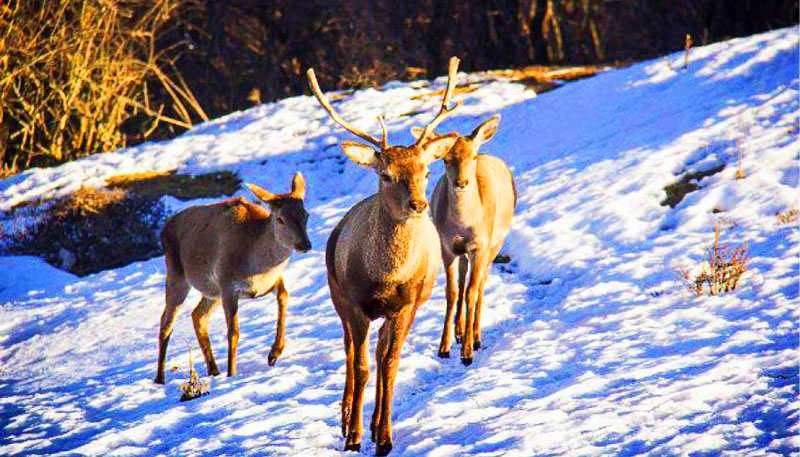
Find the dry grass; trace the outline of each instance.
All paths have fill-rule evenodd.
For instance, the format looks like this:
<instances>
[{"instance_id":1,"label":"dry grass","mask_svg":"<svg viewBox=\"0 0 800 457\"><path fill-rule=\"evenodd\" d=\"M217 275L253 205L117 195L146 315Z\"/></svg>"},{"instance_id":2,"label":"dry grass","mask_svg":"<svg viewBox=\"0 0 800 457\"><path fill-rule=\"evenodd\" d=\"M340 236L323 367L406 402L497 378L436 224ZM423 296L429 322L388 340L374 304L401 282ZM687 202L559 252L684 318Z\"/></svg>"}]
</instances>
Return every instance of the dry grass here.
<instances>
[{"instance_id":1,"label":"dry grass","mask_svg":"<svg viewBox=\"0 0 800 457\"><path fill-rule=\"evenodd\" d=\"M440 90L428 92L410 97L414 100L419 100L431 98L442 98L445 92L445 88ZM467 85L457 85L453 91L453 95L464 94L474 92L478 88L480 84L471 84Z\"/></svg>"},{"instance_id":2,"label":"dry grass","mask_svg":"<svg viewBox=\"0 0 800 457\"><path fill-rule=\"evenodd\" d=\"M180 0L128 0L121 2L102 0L72 0L57 2L12 1L0 3L0 152L0 167L4 176L35 165L51 165L94 153L115 150L130 143L147 139L163 124L187 129L197 119L207 119L206 114L173 66L180 47L159 48L157 44L175 10L182 4ZM155 99L170 100L166 103L154 104ZM126 124L137 125L126 130Z\"/></svg>"},{"instance_id":3,"label":"dry grass","mask_svg":"<svg viewBox=\"0 0 800 457\"><path fill-rule=\"evenodd\" d=\"M534 65L518 69L498 70L486 72L487 75L501 77L509 79L513 81L522 83L533 90L537 93L543 93L562 86L564 81L573 81L594 76L600 72L611 68L627 66L629 63L621 63L611 66L587 65L589 66L550 66Z\"/></svg>"},{"instance_id":4,"label":"dry grass","mask_svg":"<svg viewBox=\"0 0 800 457\"><path fill-rule=\"evenodd\" d=\"M735 290L741 277L747 270L748 255L746 243L733 248L727 245L721 245L719 239L720 227L716 225L714 235L714 244L708 250L701 272L693 278L687 270L683 272L684 279L689 282L690 289L698 296L708 295L714 296Z\"/></svg>"},{"instance_id":5,"label":"dry grass","mask_svg":"<svg viewBox=\"0 0 800 457\"><path fill-rule=\"evenodd\" d=\"M191 345L187 341L187 347L189 355L189 380L180 386L182 393L180 400L182 402L192 400L200 397L204 395L208 395L210 391L210 380L203 381L194 369L191 349Z\"/></svg>"},{"instance_id":6,"label":"dry grass","mask_svg":"<svg viewBox=\"0 0 800 457\"><path fill-rule=\"evenodd\" d=\"M776 213L776 217L778 224L782 225L786 225L794 223L798 221L798 210L796 207L792 207L780 212Z\"/></svg>"},{"instance_id":7,"label":"dry grass","mask_svg":"<svg viewBox=\"0 0 800 457\"><path fill-rule=\"evenodd\" d=\"M491 79L499 77L504 79L522 83L532 89L537 93L543 93L561 86L564 81L571 81L591 77L602 71L612 68L612 66L551 66L533 65L522 68L489 71L481 73L491 78L485 80L457 86L454 91L454 95L472 93L482 85L488 83ZM444 94L444 89L421 94L411 97L415 100L434 98L441 98ZM628 64L619 64L614 67L620 67Z\"/></svg>"},{"instance_id":8,"label":"dry grass","mask_svg":"<svg viewBox=\"0 0 800 457\"><path fill-rule=\"evenodd\" d=\"M166 172L154 172L120 175L108 178L106 182L109 188L116 189L122 189L133 192L142 197L157 199L165 195L170 195L181 200L189 200L199 198L210 198L224 196L229 196L236 192L241 186L241 179L234 173L226 171L215 172L196 176L179 174L173 170Z\"/></svg>"}]
</instances>

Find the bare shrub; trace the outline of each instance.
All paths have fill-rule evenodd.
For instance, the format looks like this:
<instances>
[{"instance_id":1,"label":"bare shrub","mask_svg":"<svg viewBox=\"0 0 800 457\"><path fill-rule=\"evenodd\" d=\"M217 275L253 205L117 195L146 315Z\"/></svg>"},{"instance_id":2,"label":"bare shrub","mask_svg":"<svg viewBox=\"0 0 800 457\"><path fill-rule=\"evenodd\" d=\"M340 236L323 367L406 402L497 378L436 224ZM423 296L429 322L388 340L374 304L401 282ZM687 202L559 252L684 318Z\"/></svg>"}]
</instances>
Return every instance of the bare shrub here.
<instances>
[{"instance_id":1,"label":"bare shrub","mask_svg":"<svg viewBox=\"0 0 800 457\"><path fill-rule=\"evenodd\" d=\"M0 150L1 176L35 165L51 165L94 153L113 150L150 137L165 124L183 129L191 126L194 119L208 119L188 86L174 68L174 61L181 47L180 43L169 47L157 47L165 25L184 0L73 0L57 2L12 1L0 4Z\"/></svg>"},{"instance_id":2,"label":"bare shrub","mask_svg":"<svg viewBox=\"0 0 800 457\"><path fill-rule=\"evenodd\" d=\"M787 225L798 221L798 209L795 207L791 207L783 211L776 213L776 218L779 225Z\"/></svg>"},{"instance_id":3,"label":"bare shrub","mask_svg":"<svg viewBox=\"0 0 800 457\"><path fill-rule=\"evenodd\" d=\"M182 393L180 400L182 402L192 400L200 397L204 395L208 395L210 391L210 380L203 381L200 377L198 373L194 370L191 346L187 341L187 348L189 355L189 380L180 386Z\"/></svg>"},{"instance_id":4,"label":"bare shrub","mask_svg":"<svg viewBox=\"0 0 800 457\"><path fill-rule=\"evenodd\" d=\"M698 297L706 293L711 296L715 296L727 292L733 291L737 286L742 275L747 269L748 256L746 243L732 248L727 245L721 245L719 241L720 228L718 224L715 228L713 246L708 249L707 256L700 273L693 277L687 270L683 272L684 279L689 282L689 287Z\"/></svg>"}]
</instances>

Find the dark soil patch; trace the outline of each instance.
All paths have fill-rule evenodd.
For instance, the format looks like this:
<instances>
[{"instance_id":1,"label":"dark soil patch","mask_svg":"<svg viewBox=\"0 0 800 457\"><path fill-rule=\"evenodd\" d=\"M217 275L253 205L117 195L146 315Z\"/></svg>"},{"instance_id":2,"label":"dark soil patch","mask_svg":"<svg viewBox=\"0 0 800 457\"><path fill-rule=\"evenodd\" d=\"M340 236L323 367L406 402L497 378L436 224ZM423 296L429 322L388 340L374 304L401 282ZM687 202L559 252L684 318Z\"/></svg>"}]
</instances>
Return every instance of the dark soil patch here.
<instances>
[{"instance_id":1,"label":"dark soil patch","mask_svg":"<svg viewBox=\"0 0 800 457\"><path fill-rule=\"evenodd\" d=\"M217 172L194 176L177 174L173 170L168 172L153 172L114 176L106 180L108 187L112 189L116 188L130 191L142 197L157 199L167 194L184 201L199 198L210 198L222 196L229 196L236 192L241 186L241 179L234 173L226 171Z\"/></svg>"},{"instance_id":2,"label":"dark soil patch","mask_svg":"<svg viewBox=\"0 0 800 457\"><path fill-rule=\"evenodd\" d=\"M725 165L722 164L714 168L705 171L701 171L693 173L687 173L682 176L680 180L663 188L667 195L666 199L660 203L663 206L668 206L673 208L681 202L687 194L698 189L697 183L704 178L718 173L723 170Z\"/></svg>"},{"instance_id":3,"label":"dark soil patch","mask_svg":"<svg viewBox=\"0 0 800 457\"><path fill-rule=\"evenodd\" d=\"M242 181L234 174L226 171L196 176L179 175L172 172L162 173L145 173L115 176L107 180L109 188L99 189L83 188L65 197L27 202L0 216L7 221L23 221L35 216L36 222L24 229L18 230L3 240L0 253L39 256L54 266L82 276L152 258L163 254L159 238L160 231L170 214L168 208L159 201L162 196L169 195L182 200L218 197L235 193Z\"/></svg>"},{"instance_id":4,"label":"dark soil patch","mask_svg":"<svg viewBox=\"0 0 800 457\"><path fill-rule=\"evenodd\" d=\"M71 195L49 201L49 206L43 218L29 228L14 235L4 250L11 254L40 256L52 265L82 276L108 269L120 267L135 261L148 259L163 254L157 234L169 215L167 209L160 201L120 190L82 188Z\"/></svg>"}]
</instances>

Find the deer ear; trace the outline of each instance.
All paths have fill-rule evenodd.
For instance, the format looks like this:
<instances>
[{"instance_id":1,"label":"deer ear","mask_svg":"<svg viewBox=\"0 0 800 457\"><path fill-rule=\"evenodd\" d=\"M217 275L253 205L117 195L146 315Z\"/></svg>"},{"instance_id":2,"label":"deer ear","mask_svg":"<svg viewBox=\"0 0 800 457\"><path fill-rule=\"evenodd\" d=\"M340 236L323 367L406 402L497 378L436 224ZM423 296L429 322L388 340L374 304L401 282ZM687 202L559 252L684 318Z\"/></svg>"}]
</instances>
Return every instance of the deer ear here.
<instances>
[{"instance_id":1,"label":"deer ear","mask_svg":"<svg viewBox=\"0 0 800 457\"><path fill-rule=\"evenodd\" d=\"M470 139L474 142L480 145L490 140L494 136L497 131L501 115L497 114L496 115L485 121L474 130L470 136Z\"/></svg>"},{"instance_id":2,"label":"deer ear","mask_svg":"<svg viewBox=\"0 0 800 457\"><path fill-rule=\"evenodd\" d=\"M363 166L373 168L376 166L379 152L367 145L360 143L348 141L343 141L341 145L344 154L354 162Z\"/></svg>"},{"instance_id":3,"label":"deer ear","mask_svg":"<svg viewBox=\"0 0 800 457\"><path fill-rule=\"evenodd\" d=\"M458 138L457 134L449 134L445 135L439 136L425 143L422 147L422 152L421 159L423 163L428 164L443 157L454 145Z\"/></svg>"},{"instance_id":4,"label":"deer ear","mask_svg":"<svg viewBox=\"0 0 800 457\"><path fill-rule=\"evenodd\" d=\"M410 131L414 139L418 139L424 130L422 127L415 126L413 127L412 127Z\"/></svg>"},{"instance_id":5,"label":"deer ear","mask_svg":"<svg viewBox=\"0 0 800 457\"><path fill-rule=\"evenodd\" d=\"M292 196L300 199L304 199L306 188L305 181L301 173L297 172L293 177L291 194Z\"/></svg>"},{"instance_id":6,"label":"deer ear","mask_svg":"<svg viewBox=\"0 0 800 457\"><path fill-rule=\"evenodd\" d=\"M264 202L268 203L278 196L253 184L246 183L246 185L253 193L258 199Z\"/></svg>"}]
</instances>

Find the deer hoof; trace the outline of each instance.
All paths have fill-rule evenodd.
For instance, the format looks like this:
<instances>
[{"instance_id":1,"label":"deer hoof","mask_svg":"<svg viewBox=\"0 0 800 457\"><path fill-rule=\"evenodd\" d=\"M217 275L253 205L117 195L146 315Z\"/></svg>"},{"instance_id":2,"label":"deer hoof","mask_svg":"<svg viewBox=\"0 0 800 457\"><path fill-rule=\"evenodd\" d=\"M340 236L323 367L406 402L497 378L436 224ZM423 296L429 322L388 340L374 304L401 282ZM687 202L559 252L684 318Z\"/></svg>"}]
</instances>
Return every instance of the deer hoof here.
<instances>
[{"instance_id":1,"label":"deer hoof","mask_svg":"<svg viewBox=\"0 0 800 457\"><path fill-rule=\"evenodd\" d=\"M163 385L164 383L165 385L165 380L163 375L157 375L154 380L154 383Z\"/></svg>"},{"instance_id":2,"label":"deer hoof","mask_svg":"<svg viewBox=\"0 0 800 457\"><path fill-rule=\"evenodd\" d=\"M481 347L481 342L479 341L475 341L473 344L473 349L475 350L479 350Z\"/></svg>"},{"instance_id":3,"label":"deer hoof","mask_svg":"<svg viewBox=\"0 0 800 457\"><path fill-rule=\"evenodd\" d=\"M345 444L344 452L348 452L346 451L360 452L361 447L361 443L356 443L354 444Z\"/></svg>"},{"instance_id":4,"label":"deer hoof","mask_svg":"<svg viewBox=\"0 0 800 457\"><path fill-rule=\"evenodd\" d=\"M274 366L278 358L279 357L271 354L270 354L268 358L268 365L270 366Z\"/></svg>"},{"instance_id":5,"label":"deer hoof","mask_svg":"<svg viewBox=\"0 0 800 457\"><path fill-rule=\"evenodd\" d=\"M392 444L390 441L389 443L379 444L376 447L375 455L378 456L386 456L391 452L392 448Z\"/></svg>"},{"instance_id":6,"label":"deer hoof","mask_svg":"<svg viewBox=\"0 0 800 457\"><path fill-rule=\"evenodd\" d=\"M438 353L438 357L443 358L449 358L450 356L450 351L444 351L440 350Z\"/></svg>"},{"instance_id":7,"label":"deer hoof","mask_svg":"<svg viewBox=\"0 0 800 457\"><path fill-rule=\"evenodd\" d=\"M473 358L471 357L463 357L462 356L461 361L464 366L469 366L472 364L473 360Z\"/></svg>"},{"instance_id":8,"label":"deer hoof","mask_svg":"<svg viewBox=\"0 0 800 457\"><path fill-rule=\"evenodd\" d=\"M208 375L211 376L216 376L220 374L219 369L215 366L213 366L208 369Z\"/></svg>"}]
</instances>

